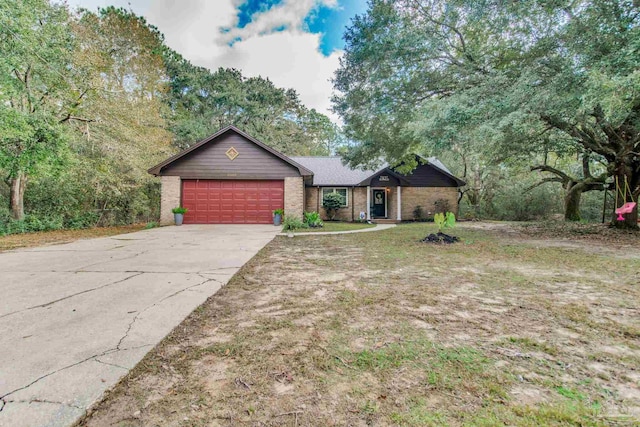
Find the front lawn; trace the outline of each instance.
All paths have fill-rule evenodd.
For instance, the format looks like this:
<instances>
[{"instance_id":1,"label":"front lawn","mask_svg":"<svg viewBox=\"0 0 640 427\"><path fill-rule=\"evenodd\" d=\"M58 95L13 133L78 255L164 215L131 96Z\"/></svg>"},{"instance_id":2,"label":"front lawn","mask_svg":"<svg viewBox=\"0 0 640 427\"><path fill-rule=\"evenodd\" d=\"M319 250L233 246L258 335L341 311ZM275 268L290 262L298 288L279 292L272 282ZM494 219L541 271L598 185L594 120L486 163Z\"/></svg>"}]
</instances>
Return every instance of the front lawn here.
<instances>
[{"instance_id":1,"label":"front lawn","mask_svg":"<svg viewBox=\"0 0 640 427\"><path fill-rule=\"evenodd\" d=\"M350 231L362 229L375 227L375 224L360 223L354 222L325 221L323 227L317 228L312 228L297 230L296 233L309 232L329 232Z\"/></svg>"},{"instance_id":2,"label":"front lawn","mask_svg":"<svg viewBox=\"0 0 640 427\"><path fill-rule=\"evenodd\" d=\"M452 231L463 241L452 245L425 244L418 241L434 230L433 224L410 224L379 232L329 236L309 236L304 239L277 238L239 271L233 279L182 323L122 381L81 425L115 425L262 425L363 426L367 425L570 426L638 425L640 418L640 286L640 257L637 240L612 241L604 245L596 241L529 237L510 226L498 227L469 222Z\"/></svg>"}]
</instances>

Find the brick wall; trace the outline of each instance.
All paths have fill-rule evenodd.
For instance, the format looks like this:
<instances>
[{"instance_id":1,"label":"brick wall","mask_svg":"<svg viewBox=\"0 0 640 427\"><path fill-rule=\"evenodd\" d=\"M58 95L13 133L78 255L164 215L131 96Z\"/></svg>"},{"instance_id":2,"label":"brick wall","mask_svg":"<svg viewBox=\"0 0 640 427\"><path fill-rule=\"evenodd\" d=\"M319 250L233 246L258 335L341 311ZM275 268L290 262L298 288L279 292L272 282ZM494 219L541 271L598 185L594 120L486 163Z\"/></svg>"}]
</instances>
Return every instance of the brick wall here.
<instances>
[{"instance_id":1,"label":"brick wall","mask_svg":"<svg viewBox=\"0 0 640 427\"><path fill-rule=\"evenodd\" d=\"M354 190L354 195L353 199L354 205L354 214L355 220L359 220L360 212L367 212L367 187L355 187Z\"/></svg>"},{"instance_id":2,"label":"brick wall","mask_svg":"<svg viewBox=\"0 0 640 427\"><path fill-rule=\"evenodd\" d=\"M435 211L435 201L442 199L447 200L449 204L449 209L457 215L458 211L457 199L458 193L457 188L447 187L407 187L403 186L401 191L402 205L402 220L413 220L413 211L417 205L421 205L426 216L432 216ZM343 221L353 221L358 219L361 211L366 212L367 187L356 187L349 190L349 207L340 209L335 218ZM316 187L307 187L305 191L306 195L305 212L318 211L323 219L327 219L326 211L322 207L321 190ZM387 196L387 211L389 219L397 220L397 187L390 187ZM320 198L317 197L320 190Z\"/></svg>"},{"instance_id":3,"label":"brick wall","mask_svg":"<svg viewBox=\"0 0 640 427\"><path fill-rule=\"evenodd\" d=\"M292 216L302 219L305 206L305 195L303 179L302 177L286 177L284 180L284 205L285 215Z\"/></svg>"},{"instance_id":4,"label":"brick wall","mask_svg":"<svg viewBox=\"0 0 640 427\"><path fill-rule=\"evenodd\" d=\"M180 206L181 186L181 180L179 176L161 176L161 202L160 221L161 225L174 225L174 216L172 212L173 208Z\"/></svg>"},{"instance_id":5,"label":"brick wall","mask_svg":"<svg viewBox=\"0 0 640 427\"><path fill-rule=\"evenodd\" d=\"M362 211L366 212L366 187L356 187L354 188L348 187L349 202L349 206L339 209L335 217L336 220L345 221L351 221L358 220L360 212ZM306 187L306 193L305 212L319 212L322 219L327 221L328 217L325 210L322 206L322 188L314 187Z\"/></svg>"},{"instance_id":6,"label":"brick wall","mask_svg":"<svg viewBox=\"0 0 640 427\"><path fill-rule=\"evenodd\" d=\"M413 212L416 206L422 206L425 216L432 217L435 212L435 201L442 199L447 201L449 206L449 210L458 215L458 203L457 205L458 192L457 188L453 187L402 187L402 220L413 220Z\"/></svg>"}]
</instances>

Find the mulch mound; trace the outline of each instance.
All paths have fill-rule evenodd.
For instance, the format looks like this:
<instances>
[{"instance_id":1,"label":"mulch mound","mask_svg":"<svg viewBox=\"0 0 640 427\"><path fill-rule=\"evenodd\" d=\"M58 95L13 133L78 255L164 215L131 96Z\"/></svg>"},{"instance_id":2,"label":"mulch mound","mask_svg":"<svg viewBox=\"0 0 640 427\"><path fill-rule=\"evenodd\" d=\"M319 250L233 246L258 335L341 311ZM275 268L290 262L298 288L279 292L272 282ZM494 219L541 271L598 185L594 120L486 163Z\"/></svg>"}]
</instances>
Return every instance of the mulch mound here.
<instances>
[{"instance_id":1,"label":"mulch mound","mask_svg":"<svg viewBox=\"0 0 640 427\"><path fill-rule=\"evenodd\" d=\"M458 237L450 235L440 232L436 234L433 233L429 235L420 241L427 243L451 244L452 244L460 241Z\"/></svg>"}]
</instances>

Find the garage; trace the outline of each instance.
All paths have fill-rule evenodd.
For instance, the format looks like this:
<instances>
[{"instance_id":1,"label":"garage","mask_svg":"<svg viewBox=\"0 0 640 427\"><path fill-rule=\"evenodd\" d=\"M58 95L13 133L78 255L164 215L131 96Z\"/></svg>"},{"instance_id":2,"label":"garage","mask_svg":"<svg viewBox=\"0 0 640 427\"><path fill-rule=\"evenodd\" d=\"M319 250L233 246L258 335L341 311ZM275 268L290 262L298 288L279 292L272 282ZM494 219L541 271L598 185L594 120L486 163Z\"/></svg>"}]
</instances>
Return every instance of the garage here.
<instances>
[{"instance_id":1,"label":"garage","mask_svg":"<svg viewBox=\"0 0 640 427\"><path fill-rule=\"evenodd\" d=\"M272 222L272 212L276 209L282 209L284 205L284 180L182 180L182 205L188 210L184 218L184 224L268 224Z\"/></svg>"},{"instance_id":2,"label":"garage","mask_svg":"<svg viewBox=\"0 0 640 427\"><path fill-rule=\"evenodd\" d=\"M273 222L272 212L276 209L284 209L285 215L301 219L305 203L305 185L312 184L313 172L281 153L233 126L228 126L149 169L149 173L161 179L160 221L162 225L174 225L173 208L180 206L188 209L184 219L184 224L269 224Z\"/></svg>"}]
</instances>

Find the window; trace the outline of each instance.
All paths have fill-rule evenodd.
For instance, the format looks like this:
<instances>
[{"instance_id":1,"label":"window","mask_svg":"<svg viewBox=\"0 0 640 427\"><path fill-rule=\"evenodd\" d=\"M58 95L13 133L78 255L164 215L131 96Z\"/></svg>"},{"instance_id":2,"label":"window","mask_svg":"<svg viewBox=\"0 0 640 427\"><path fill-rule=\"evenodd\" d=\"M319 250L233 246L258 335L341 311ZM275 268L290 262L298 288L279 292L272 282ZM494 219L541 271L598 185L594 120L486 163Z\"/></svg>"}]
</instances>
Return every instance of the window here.
<instances>
[{"instance_id":1,"label":"window","mask_svg":"<svg viewBox=\"0 0 640 427\"><path fill-rule=\"evenodd\" d=\"M347 188L322 188L322 200L328 194L333 193L337 193L342 196L343 200L343 204L342 207L347 207L348 205L348 192Z\"/></svg>"}]
</instances>

